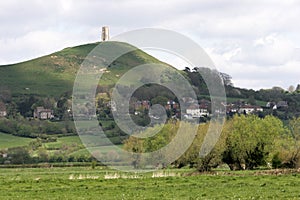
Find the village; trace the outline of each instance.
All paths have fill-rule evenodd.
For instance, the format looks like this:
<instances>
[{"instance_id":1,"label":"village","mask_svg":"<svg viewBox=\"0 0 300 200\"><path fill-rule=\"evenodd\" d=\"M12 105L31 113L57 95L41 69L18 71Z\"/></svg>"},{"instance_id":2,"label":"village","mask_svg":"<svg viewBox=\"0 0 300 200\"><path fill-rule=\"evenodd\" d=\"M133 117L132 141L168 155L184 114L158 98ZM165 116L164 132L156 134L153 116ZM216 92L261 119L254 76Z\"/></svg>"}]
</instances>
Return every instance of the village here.
<instances>
[{"instance_id":1,"label":"village","mask_svg":"<svg viewBox=\"0 0 300 200\"><path fill-rule=\"evenodd\" d=\"M185 111L181 114L179 103L173 100L169 100L165 103L164 107L171 115L167 116L169 117L179 119L181 115L182 119L204 118L208 118L212 115L211 106L211 101L204 99L202 99L199 101L187 97L182 99L182 101L187 107ZM265 110L271 110L284 109L288 108L288 101L269 102L264 106L252 105L246 102L247 101L237 101L229 103L221 103L224 107L223 113L225 111L227 116L232 116L235 114L243 114L247 115L252 114L257 114L261 113ZM133 103L134 109L134 115L138 115L145 112L143 110L149 110L152 105L150 100L140 100ZM151 118L157 119L157 116L150 115ZM112 103L109 105L113 105ZM223 111L218 111L221 112Z\"/></svg>"},{"instance_id":2,"label":"village","mask_svg":"<svg viewBox=\"0 0 300 200\"><path fill-rule=\"evenodd\" d=\"M163 104L165 109L169 114L168 118L174 118L178 119L182 116L182 119L205 118L209 118L212 114L211 107L211 102L206 99L202 99L198 101L191 98L186 97L181 100L187 108L181 113L180 107L179 103L173 100L169 100ZM232 116L235 114L257 114L262 112L265 110L271 110L284 109L288 108L288 101L269 102L264 106L252 105L246 102L247 101L237 101L229 103L221 103L224 107L223 113L225 111L227 116ZM54 110L43 106L38 106L33 110L32 114L32 118L36 119L45 120L55 119L59 120L58 116L54 116ZM130 114L138 115L143 114L145 110L149 110L152 105L150 100L138 100L131 103L134 108L134 112ZM0 102L0 117L5 117L8 115L7 108L8 104ZM111 110L116 111L116 106L114 101L110 101L106 104ZM154 115L152 116L150 112L150 117L155 119L159 117ZM71 117L71 108L67 109Z\"/></svg>"}]
</instances>

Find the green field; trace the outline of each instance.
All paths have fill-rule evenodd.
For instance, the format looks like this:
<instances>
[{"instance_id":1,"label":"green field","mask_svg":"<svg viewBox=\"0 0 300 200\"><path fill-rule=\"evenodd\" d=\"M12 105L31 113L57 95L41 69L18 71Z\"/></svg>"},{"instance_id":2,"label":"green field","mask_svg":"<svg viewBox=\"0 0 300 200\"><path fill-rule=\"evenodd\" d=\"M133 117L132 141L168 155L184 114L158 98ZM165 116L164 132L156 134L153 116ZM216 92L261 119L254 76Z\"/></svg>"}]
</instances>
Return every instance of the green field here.
<instances>
[{"instance_id":1,"label":"green field","mask_svg":"<svg viewBox=\"0 0 300 200\"><path fill-rule=\"evenodd\" d=\"M6 169L0 169L1 199L300 199L299 189L300 181L300 174L272 175L257 175L257 171L238 173L231 173L220 171L216 174L205 174L193 176L184 176L191 170L170 170L140 174L118 172L98 167L94 170L89 167L76 167L71 168L66 168ZM161 176L153 178L153 175ZM114 179L112 177L122 177Z\"/></svg>"},{"instance_id":2,"label":"green field","mask_svg":"<svg viewBox=\"0 0 300 200\"><path fill-rule=\"evenodd\" d=\"M63 148L65 146L73 146L74 148L73 150L68 152L67 154L69 155L76 156L85 156L89 157L91 154L85 147L82 143L82 142L79 136L67 136L63 137L58 137L56 142L43 143L43 147L47 150L47 152L51 155ZM9 134L1 133L0 131L0 150L2 149L11 148L15 147L28 146L30 142L37 140L35 139L27 138L15 136ZM86 139L83 141L87 142L89 142L85 144L88 145L90 149L97 148L101 147L101 151L105 154L110 151L110 146L104 142L99 137L99 136L88 135L86 136L81 136ZM122 145L116 145L121 148L122 148ZM35 155L34 151L32 155Z\"/></svg>"},{"instance_id":3,"label":"green field","mask_svg":"<svg viewBox=\"0 0 300 200\"><path fill-rule=\"evenodd\" d=\"M33 141L33 139L20 137L14 136L9 134L1 133L0 131L0 149L11 148L11 147L26 146L32 141Z\"/></svg>"},{"instance_id":4,"label":"green field","mask_svg":"<svg viewBox=\"0 0 300 200\"><path fill-rule=\"evenodd\" d=\"M82 145L80 138L77 136L67 136L65 137L61 137L57 138L57 141L55 142L44 143L44 147L47 149L58 149L62 147L64 145L70 145L76 143L74 144Z\"/></svg>"}]
</instances>

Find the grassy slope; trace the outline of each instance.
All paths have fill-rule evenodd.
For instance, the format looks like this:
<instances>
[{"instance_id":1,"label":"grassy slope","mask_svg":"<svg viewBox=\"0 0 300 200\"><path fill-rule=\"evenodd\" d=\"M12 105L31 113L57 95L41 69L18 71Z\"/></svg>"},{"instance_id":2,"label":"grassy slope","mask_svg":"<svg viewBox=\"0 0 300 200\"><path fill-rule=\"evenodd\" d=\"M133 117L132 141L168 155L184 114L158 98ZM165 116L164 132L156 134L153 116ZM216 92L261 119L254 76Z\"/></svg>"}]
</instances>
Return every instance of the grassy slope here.
<instances>
[{"instance_id":1,"label":"grassy slope","mask_svg":"<svg viewBox=\"0 0 300 200\"><path fill-rule=\"evenodd\" d=\"M94 49L99 43L93 43L65 49L61 51L52 54L28 61L16 64L0 66L0 87L9 88L12 92L14 96L25 94L35 94L43 96L60 96L63 92L72 91L73 87L73 83L77 72L80 66L90 51ZM111 72L104 77L104 81L101 82L102 86L103 84L110 85L116 83L117 77L121 75L130 68L139 64L152 63L150 62L159 63L159 61L153 57L140 50L136 50L117 59L114 66L110 70ZM115 43L116 49L120 48L127 49L132 47L128 44L120 43Z\"/></svg>"},{"instance_id":2,"label":"grassy slope","mask_svg":"<svg viewBox=\"0 0 300 200\"><path fill-rule=\"evenodd\" d=\"M0 131L0 149L15 147L22 146L26 146L34 139L19 137L8 134L2 133Z\"/></svg>"}]
</instances>

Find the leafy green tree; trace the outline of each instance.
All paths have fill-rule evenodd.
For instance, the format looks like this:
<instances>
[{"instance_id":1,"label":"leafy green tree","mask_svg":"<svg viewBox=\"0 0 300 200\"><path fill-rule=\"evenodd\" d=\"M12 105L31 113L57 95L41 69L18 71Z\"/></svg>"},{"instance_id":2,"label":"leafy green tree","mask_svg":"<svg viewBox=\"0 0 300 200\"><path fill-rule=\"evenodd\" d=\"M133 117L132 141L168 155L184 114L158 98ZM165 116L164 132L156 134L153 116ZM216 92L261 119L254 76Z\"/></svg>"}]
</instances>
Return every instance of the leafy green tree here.
<instances>
[{"instance_id":1,"label":"leafy green tree","mask_svg":"<svg viewBox=\"0 0 300 200\"><path fill-rule=\"evenodd\" d=\"M49 134L61 134L62 132L62 128L64 127L60 126L62 125L55 122L50 122L46 121L44 124L43 131L44 133Z\"/></svg>"},{"instance_id":2,"label":"leafy green tree","mask_svg":"<svg viewBox=\"0 0 300 200\"><path fill-rule=\"evenodd\" d=\"M146 137L145 139L141 139L133 136L130 136L124 143L124 148L128 151L133 153L132 156L132 163L134 167L137 167L142 166L145 161L145 160L141 160L140 156L134 153L151 152L152 152L160 149L168 144L176 133L177 129L178 129L179 123L167 122L169 123L158 125L156 125L147 129L141 133L138 134L143 134L144 136L151 135L152 135L153 131L158 133L151 137ZM147 161L153 162L152 163L156 161L160 162L160 161L164 160L163 155L158 153L153 157L149 158L145 158L148 159ZM161 130L157 132L156 130ZM165 163L161 163L159 164L163 164Z\"/></svg>"},{"instance_id":3,"label":"leafy green tree","mask_svg":"<svg viewBox=\"0 0 300 200\"><path fill-rule=\"evenodd\" d=\"M210 123L205 123L200 125L184 122L174 121L170 120L169 122L163 125L157 125L153 127L146 129L142 134L145 136L157 131L155 130L160 130L156 135L151 137L147 137L144 139L139 139L132 136L127 139L124 144L125 149L134 153L151 152L158 150L167 145L173 140L176 134L181 134L178 145L181 145L181 143L190 142L184 140L190 140L189 133L194 130L195 126L198 126L199 128L195 137L191 145L184 154L179 157L176 161L174 161L173 165L179 168L186 166L197 167L199 171L207 171L214 167L218 166L222 160L221 156L223 151L224 145L224 138L221 139L209 154L203 157L199 155L204 138L207 134ZM162 155L158 153L154 156L150 158L146 158L151 162L164 165L164 163L158 163L161 161L166 160L166 156L168 156L168 153L172 153L177 150L177 146ZM138 155L133 155L133 165L142 164L143 162ZM184 133L178 133L179 126L183 127ZM169 148L172 148L170 145Z\"/></svg>"},{"instance_id":4,"label":"leafy green tree","mask_svg":"<svg viewBox=\"0 0 300 200\"><path fill-rule=\"evenodd\" d=\"M165 106L166 105L168 100L170 100L166 97L162 96L158 96L156 97L151 100L152 105L157 104L161 104L159 105Z\"/></svg>"},{"instance_id":5,"label":"leafy green tree","mask_svg":"<svg viewBox=\"0 0 300 200\"><path fill-rule=\"evenodd\" d=\"M293 119L289 121L288 127L288 131L286 133L276 140L276 147L273 153L272 164L273 168L299 168L300 166L300 117L298 118L293 118Z\"/></svg>"},{"instance_id":6,"label":"leafy green tree","mask_svg":"<svg viewBox=\"0 0 300 200\"><path fill-rule=\"evenodd\" d=\"M12 119L0 118L0 132L11 134L15 134L16 133L17 123L14 119Z\"/></svg>"},{"instance_id":7,"label":"leafy green tree","mask_svg":"<svg viewBox=\"0 0 300 200\"><path fill-rule=\"evenodd\" d=\"M217 167L218 165L222 163L222 153L224 150L224 139L225 139L223 135L220 135L216 144L215 145L213 141L205 140L206 144L203 143L205 138L207 134L211 134L209 127L214 125L214 128L221 128L221 124L220 124L216 122L209 122L201 124L198 128L197 133L191 145L185 153L178 159L174 162L175 166L180 167L188 166L191 167L196 167L198 171L202 172L205 171L209 171L213 168ZM201 148L206 145L213 145L212 149L208 154L204 155L200 155L201 151ZM188 125L192 127L192 124Z\"/></svg>"},{"instance_id":8,"label":"leafy green tree","mask_svg":"<svg viewBox=\"0 0 300 200\"><path fill-rule=\"evenodd\" d=\"M47 150L44 148L40 147L38 150L38 161L41 162L48 162L49 160L49 156Z\"/></svg>"},{"instance_id":9,"label":"leafy green tree","mask_svg":"<svg viewBox=\"0 0 300 200\"><path fill-rule=\"evenodd\" d=\"M24 137L29 137L31 136L33 132L33 128L29 125L25 124L19 124L18 126L16 135Z\"/></svg>"},{"instance_id":10,"label":"leafy green tree","mask_svg":"<svg viewBox=\"0 0 300 200\"><path fill-rule=\"evenodd\" d=\"M142 163L141 156L138 154L145 152L144 146L143 144L143 140L135 137L130 137L129 139L124 142L124 146L126 151L132 152L131 161L134 168L138 168L141 167Z\"/></svg>"},{"instance_id":11,"label":"leafy green tree","mask_svg":"<svg viewBox=\"0 0 300 200\"><path fill-rule=\"evenodd\" d=\"M223 153L223 160L232 170L237 169L237 170L244 169L253 169L258 166L265 165L267 161L269 153L271 152L276 138L285 133L285 129L282 123L279 119L272 116L268 116L263 119L257 117L253 115L247 116L242 115L240 116L237 115L227 122L228 123L224 130L226 137L225 151Z\"/></svg>"},{"instance_id":12,"label":"leafy green tree","mask_svg":"<svg viewBox=\"0 0 300 200\"><path fill-rule=\"evenodd\" d=\"M17 101L18 109L18 110L22 116L27 117L32 117L32 106L39 101L39 98L36 96L32 95L28 96L24 95L24 96L19 98L21 99Z\"/></svg>"}]
</instances>

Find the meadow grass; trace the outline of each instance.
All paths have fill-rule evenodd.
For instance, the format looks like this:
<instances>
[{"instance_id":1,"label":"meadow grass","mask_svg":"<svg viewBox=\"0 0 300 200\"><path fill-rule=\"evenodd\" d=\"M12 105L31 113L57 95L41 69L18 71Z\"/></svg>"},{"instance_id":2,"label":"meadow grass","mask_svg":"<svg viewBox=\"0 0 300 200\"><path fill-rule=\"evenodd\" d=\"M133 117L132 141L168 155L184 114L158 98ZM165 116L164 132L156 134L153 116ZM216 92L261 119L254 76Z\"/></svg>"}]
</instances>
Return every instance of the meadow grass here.
<instances>
[{"instance_id":1,"label":"meadow grass","mask_svg":"<svg viewBox=\"0 0 300 200\"><path fill-rule=\"evenodd\" d=\"M222 172L218 174L204 174L193 176L186 176L184 175L192 170L169 170L140 174L120 172L98 167L94 170L89 167L73 167L69 168L65 168L9 169L0 169L0 189L1 199L106 199L300 199L299 189L300 181L299 174L273 175L257 175L253 172L230 174ZM173 174L170 176L160 176L153 178L154 173L169 174ZM106 178L111 175L118 178Z\"/></svg>"}]
</instances>

